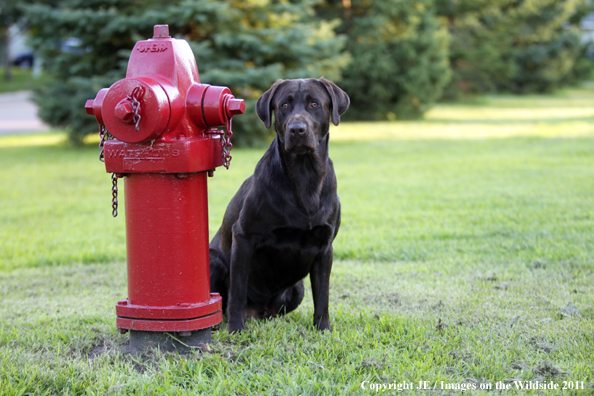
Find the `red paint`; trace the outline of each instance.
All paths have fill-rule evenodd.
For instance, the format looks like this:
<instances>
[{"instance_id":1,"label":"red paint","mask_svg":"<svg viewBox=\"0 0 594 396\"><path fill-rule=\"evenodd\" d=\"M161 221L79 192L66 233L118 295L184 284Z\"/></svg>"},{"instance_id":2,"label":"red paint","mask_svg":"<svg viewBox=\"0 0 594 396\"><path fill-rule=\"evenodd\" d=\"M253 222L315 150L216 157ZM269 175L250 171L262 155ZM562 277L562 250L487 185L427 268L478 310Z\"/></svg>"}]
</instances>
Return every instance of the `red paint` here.
<instances>
[{"instance_id":1,"label":"red paint","mask_svg":"<svg viewBox=\"0 0 594 396\"><path fill-rule=\"evenodd\" d=\"M150 174L130 174L125 179L126 203L126 227L128 270L128 299L131 304L153 306L174 306L179 303L193 304L210 299L209 282L208 223L206 177L205 172L191 174L181 179L172 175Z\"/></svg>"},{"instance_id":2,"label":"red paint","mask_svg":"<svg viewBox=\"0 0 594 396\"><path fill-rule=\"evenodd\" d=\"M168 96L163 88L152 78L142 77L128 78L119 81L112 85L103 100L102 115L107 130L118 140L131 143L138 143L156 139L164 133L169 123L172 110ZM139 98L141 119L138 132L133 123L125 121L118 117L118 107L132 92L135 87L141 87Z\"/></svg>"},{"instance_id":3,"label":"red paint","mask_svg":"<svg viewBox=\"0 0 594 396\"><path fill-rule=\"evenodd\" d=\"M195 304L183 303L173 306L156 306L152 307L148 306L140 306L131 304L128 299L119 301L116 307L116 312L119 317L149 319L190 319L210 315L216 313L221 310L222 304L222 299L218 293L212 293L209 300Z\"/></svg>"},{"instance_id":4,"label":"red paint","mask_svg":"<svg viewBox=\"0 0 594 396\"><path fill-rule=\"evenodd\" d=\"M142 145L126 143L115 140L105 142L105 155L106 171L110 173L188 173L206 171L222 165L220 137L215 135L210 138L176 140L165 142L156 142L151 145Z\"/></svg>"},{"instance_id":5,"label":"red paint","mask_svg":"<svg viewBox=\"0 0 594 396\"><path fill-rule=\"evenodd\" d=\"M204 317L187 320L166 321L164 320L147 320L126 318L118 317L116 322L117 328L141 331L151 331L172 332L191 331L211 327L221 323L223 316L222 311L219 310L217 313Z\"/></svg>"},{"instance_id":6,"label":"red paint","mask_svg":"<svg viewBox=\"0 0 594 396\"><path fill-rule=\"evenodd\" d=\"M154 38L138 42L132 51L125 79L99 91L96 98L85 103L87 114L93 114L115 139L104 143L106 171L124 177L128 276L128 298L119 302L116 306L118 328L142 331L190 331L210 327L222 322L221 296L210 293L208 236L207 173L222 164L220 136L214 128L230 125L230 118L245 111L244 100L235 99L228 88L201 84L194 56L187 41L170 38L167 25L156 25ZM134 119L134 100L139 103L138 122Z\"/></svg>"}]
</instances>

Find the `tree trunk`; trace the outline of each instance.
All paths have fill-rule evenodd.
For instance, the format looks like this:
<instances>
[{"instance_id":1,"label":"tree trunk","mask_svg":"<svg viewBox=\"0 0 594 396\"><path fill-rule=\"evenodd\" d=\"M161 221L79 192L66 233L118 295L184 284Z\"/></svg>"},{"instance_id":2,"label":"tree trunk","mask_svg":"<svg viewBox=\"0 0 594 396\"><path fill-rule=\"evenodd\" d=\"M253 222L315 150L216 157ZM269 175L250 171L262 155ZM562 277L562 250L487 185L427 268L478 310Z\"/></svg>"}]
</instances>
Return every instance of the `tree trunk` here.
<instances>
[{"instance_id":1,"label":"tree trunk","mask_svg":"<svg viewBox=\"0 0 594 396\"><path fill-rule=\"evenodd\" d=\"M342 0L342 2L344 10L344 19L349 20L351 16L351 9L352 3L351 5L351 0Z\"/></svg>"},{"instance_id":2,"label":"tree trunk","mask_svg":"<svg viewBox=\"0 0 594 396\"><path fill-rule=\"evenodd\" d=\"M8 28L1 28L0 33L3 52L2 57L4 61L4 67L5 71L4 78L5 81L10 81L12 78L12 72L11 63L10 59L9 52L10 37Z\"/></svg>"}]
</instances>

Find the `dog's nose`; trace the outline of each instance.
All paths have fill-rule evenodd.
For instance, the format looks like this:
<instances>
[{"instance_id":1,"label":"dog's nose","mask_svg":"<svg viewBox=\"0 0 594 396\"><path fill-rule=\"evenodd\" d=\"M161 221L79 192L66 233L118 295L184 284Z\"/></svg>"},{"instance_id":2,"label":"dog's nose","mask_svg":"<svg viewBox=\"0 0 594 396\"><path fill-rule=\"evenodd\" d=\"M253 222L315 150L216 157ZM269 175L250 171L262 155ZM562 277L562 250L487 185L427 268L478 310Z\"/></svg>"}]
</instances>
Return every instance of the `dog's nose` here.
<instances>
[{"instance_id":1,"label":"dog's nose","mask_svg":"<svg viewBox=\"0 0 594 396\"><path fill-rule=\"evenodd\" d=\"M293 135L297 135L297 134L301 135L305 133L306 129L306 124L303 122L294 122L289 124L289 132Z\"/></svg>"}]
</instances>

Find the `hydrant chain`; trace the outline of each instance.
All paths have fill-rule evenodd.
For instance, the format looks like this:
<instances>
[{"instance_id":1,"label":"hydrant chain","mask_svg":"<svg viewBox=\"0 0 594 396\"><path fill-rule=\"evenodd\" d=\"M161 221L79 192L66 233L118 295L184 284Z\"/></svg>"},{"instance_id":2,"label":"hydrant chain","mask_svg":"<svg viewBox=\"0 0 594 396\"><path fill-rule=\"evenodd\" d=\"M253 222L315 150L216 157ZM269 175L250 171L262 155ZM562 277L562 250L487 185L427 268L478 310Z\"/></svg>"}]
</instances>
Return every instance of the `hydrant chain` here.
<instances>
[{"instance_id":1,"label":"hydrant chain","mask_svg":"<svg viewBox=\"0 0 594 396\"><path fill-rule=\"evenodd\" d=\"M105 125L101 124L99 132L100 140L99 146L100 150L99 159L101 162L105 162L104 151L104 147L105 141L109 140L109 134L106 128L105 129Z\"/></svg>"},{"instance_id":2,"label":"hydrant chain","mask_svg":"<svg viewBox=\"0 0 594 396\"><path fill-rule=\"evenodd\" d=\"M113 138L106 129L105 125L101 124L99 133L100 137L100 144L99 142L100 152L99 159L101 162L105 162L104 146L106 141L113 139ZM118 210L118 202L117 193L118 195L117 177L115 173L112 173L112 216L117 218Z\"/></svg>"},{"instance_id":3,"label":"hydrant chain","mask_svg":"<svg viewBox=\"0 0 594 396\"><path fill-rule=\"evenodd\" d=\"M111 180L112 178L112 215L113 217L117 217L118 213L118 192L117 177L115 173L112 173Z\"/></svg>"},{"instance_id":4,"label":"hydrant chain","mask_svg":"<svg viewBox=\"0 0 594 396\"><path fill-rule=\"evenodd\" d=\"M222 150L221 155L224 160L224 165L226 169L229 169L230 163L232 157L230 154L231 148L232 150L233 145L231 141L233 134L231 126L231 118L229 118L227 122L226 128L226 132L221 136L221 140Z\"/></svg>"},{"instance_id":5,"label":"hydrant chain","mask_svg":"<svg viewBox=\"0 0 594 396\"><path fill-rule=\"evenodd\" d=\"M135 125L135 129L138 133L139 129L139 126L141 118L140 113L139 115L140 109L140 104L139 99L145 94L139 86L135 87L130 95L126 98L132 102L132 108L134 113L133 117L133 121Z\"/></svg>"}]
</instances>

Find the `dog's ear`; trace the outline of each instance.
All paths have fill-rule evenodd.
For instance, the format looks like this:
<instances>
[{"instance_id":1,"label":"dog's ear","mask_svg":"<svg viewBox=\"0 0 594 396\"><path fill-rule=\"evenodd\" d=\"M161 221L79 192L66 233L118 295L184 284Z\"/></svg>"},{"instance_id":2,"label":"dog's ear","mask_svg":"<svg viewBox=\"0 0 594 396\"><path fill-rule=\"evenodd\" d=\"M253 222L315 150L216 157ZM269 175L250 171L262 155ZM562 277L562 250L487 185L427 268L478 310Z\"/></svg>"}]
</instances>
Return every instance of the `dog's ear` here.
<instances>
[{"instance_id":1,"label":"dog's ear","mask_svg":"<svg viewBox=\"0 0 594 396\"><path fill-rule=\"evenodd\" d=\"M322 77L319 80L328 92L331 99L332 109L331 117L334 125L338 125L340 121L340 117L348 108L350 104L350 99L348 95L340 88L332 82Z\"/></svg>"},{"instance_id":2,"label":"dog's ear","mask_svg":"<svg viewBox=\"0 0 594 396\"><path fill-rule=\"evenodd\" d=\"M278 87L284 80L279 79L265 92L261 95L257 102L256 107L256 112L258 116L264 123L266 128L270 128L272 119L271 114L271 102Z\"/></svg>"}]
</instances>

